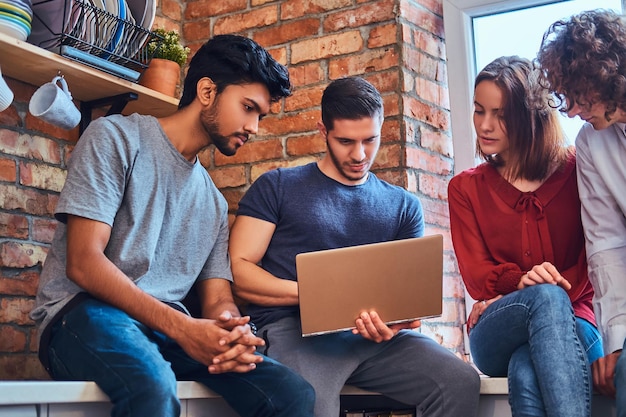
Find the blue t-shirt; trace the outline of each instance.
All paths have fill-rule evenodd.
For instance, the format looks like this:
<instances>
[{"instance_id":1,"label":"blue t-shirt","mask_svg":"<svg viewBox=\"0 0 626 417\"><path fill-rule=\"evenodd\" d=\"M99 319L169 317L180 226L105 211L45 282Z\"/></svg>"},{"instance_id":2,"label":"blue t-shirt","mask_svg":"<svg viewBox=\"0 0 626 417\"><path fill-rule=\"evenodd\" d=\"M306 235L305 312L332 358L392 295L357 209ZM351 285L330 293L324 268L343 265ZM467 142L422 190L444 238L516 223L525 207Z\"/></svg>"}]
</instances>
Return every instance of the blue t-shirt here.
<instances>
[{"instance_id":1,"label":"blue t-shirt","mask_svg":"<svg viewBox=\"0 0 626 417\"><path fill-rule=\"evenodd\" d=\"M256 180L239 203L238 215L249 216L273 223L276 228L260 266L278 278L296 280L295 256L300 253L409 238L420 237L424 232L424 222L421 204L418 198L404 189L381 180L371 172L365 184L350 186L342 184L328 177L320 171L316 162L303 166L269 171ZM260 326L297 312L297 306L283 307L266 307L251 304L246 309L255 323Z\"/></svg>"}]
</instances>

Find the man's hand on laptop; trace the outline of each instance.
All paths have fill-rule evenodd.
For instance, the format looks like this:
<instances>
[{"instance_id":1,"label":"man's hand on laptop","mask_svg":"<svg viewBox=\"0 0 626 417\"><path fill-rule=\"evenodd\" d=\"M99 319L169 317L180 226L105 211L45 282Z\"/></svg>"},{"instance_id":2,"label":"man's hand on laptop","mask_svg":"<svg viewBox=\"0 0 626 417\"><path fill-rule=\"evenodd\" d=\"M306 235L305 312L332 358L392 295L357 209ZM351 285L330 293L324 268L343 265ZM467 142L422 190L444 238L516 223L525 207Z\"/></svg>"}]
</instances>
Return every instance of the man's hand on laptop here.
<instances>
[{"instance_id":1,"label":"man's hand on laptop","mask_svg":"<svg viewBox=\"0 0 626 417\"><path fill-rule=\"evenodd\" d=\"M362 312L359 318L356 319L355 323L356 327L352 330L353 334L358 334L367 339L378 343L392 339L401 329L413 329L421 327L421 322L418 320L411 322L393 324L388 326L379 316L374 310L369 312Z\"/></svg>"}]
</instances>

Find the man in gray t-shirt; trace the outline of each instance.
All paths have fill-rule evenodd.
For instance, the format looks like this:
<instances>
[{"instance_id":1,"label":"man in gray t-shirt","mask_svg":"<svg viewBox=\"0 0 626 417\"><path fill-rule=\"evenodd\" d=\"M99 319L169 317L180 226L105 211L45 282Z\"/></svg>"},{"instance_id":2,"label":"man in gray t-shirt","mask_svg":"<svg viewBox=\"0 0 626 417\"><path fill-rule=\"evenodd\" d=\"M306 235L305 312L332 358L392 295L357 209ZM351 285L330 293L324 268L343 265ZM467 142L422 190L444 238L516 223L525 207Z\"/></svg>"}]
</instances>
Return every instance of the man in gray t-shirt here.
<instances>
[{"instance_id":1,"label":"man in gray t-shirt","mask_svg":"<svg viewBox=\"0 0 626 417\"><path fill-rule=\"evenodd\" d=\"M60 221L41 275L35 307L30 315L39 325L40 359L53 378L61 380L93 380L112 400L114 416L180 416L180 406L176 391L176 379L198 381L217 392L242 416L312 416L314 393L310 385L284 365L255 352L265 342L255 335L248 317L242 317L233 300L231 289L232 278L228 253L228 208L225 200L198 159L197 153L213 144L224 155L232 155L257 131L259 118L268 113L272 102L290 94L288 71L252 40L235 35L220 35L203 44L191 61L178 111L164 118L138 115L101 117L92 123L79 140L69 162L67 179L54 214ZM199 317L192 317L181 301L193 290L198 292L200 307Z\"/></svg>"}]
</instances>

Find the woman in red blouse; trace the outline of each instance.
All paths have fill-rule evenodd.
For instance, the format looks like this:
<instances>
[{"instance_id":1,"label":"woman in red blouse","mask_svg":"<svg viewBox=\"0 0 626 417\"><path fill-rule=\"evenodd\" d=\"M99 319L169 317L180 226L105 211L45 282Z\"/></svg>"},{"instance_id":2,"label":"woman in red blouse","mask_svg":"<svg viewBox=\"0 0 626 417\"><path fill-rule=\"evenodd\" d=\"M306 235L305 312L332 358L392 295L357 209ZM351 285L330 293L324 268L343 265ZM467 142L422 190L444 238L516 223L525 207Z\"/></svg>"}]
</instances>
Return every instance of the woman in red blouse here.
<instances>
[{"instance_id":1,"label":"woman in red blouse","mask_svg":"<svg viewBox=\"0 0 626 417\"><path fill-rule=\"evenodd\" d=\"M476 301L467 320L472 357L478 368L487 375L509 377L509 400L514 416L591 416L592 375L589 364L603 355L592 307L593 290L588 279L576 177L574 149L566 147L556 112L550 105L550 97L537 81L537 71L529 60L513 56L498 58L481 71L475 82L473 123L477 134L477 152L486 162L453 177L449 185L449 204L452 239L461 274L469 293Z\"/></svg>"}]
</instances>

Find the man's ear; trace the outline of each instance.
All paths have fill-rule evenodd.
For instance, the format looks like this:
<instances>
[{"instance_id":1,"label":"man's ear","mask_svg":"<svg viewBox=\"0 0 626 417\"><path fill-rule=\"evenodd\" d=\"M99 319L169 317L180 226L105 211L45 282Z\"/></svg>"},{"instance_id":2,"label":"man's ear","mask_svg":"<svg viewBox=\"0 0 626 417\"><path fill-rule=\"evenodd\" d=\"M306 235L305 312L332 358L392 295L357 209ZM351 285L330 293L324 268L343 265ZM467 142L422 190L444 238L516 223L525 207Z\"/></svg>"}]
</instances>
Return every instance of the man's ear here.
<instances>
[{"instance_id":1,"label":"man's ear","mask_svg":"<svg viewBox=\"0 0 626 417\"><path fill-rule=\"evenodd\" d=\"M327 136L327 132L326 128L321 120L317 122L317 127L319 131L322 135L322 136L326 137Z\"/></svg>"},{"instance_id":2,"label":"man's ear","mask_svg":"<svg viewBox=\"0 0 626 417\"><path fill-rule=\"evenodd\" d=\"M203 77L198 81L196 86L197 90L197 98L202 105L205 106L211 105L217 94L217 88L215 84L210 77Z\"/></svg>"}]
</instances>

